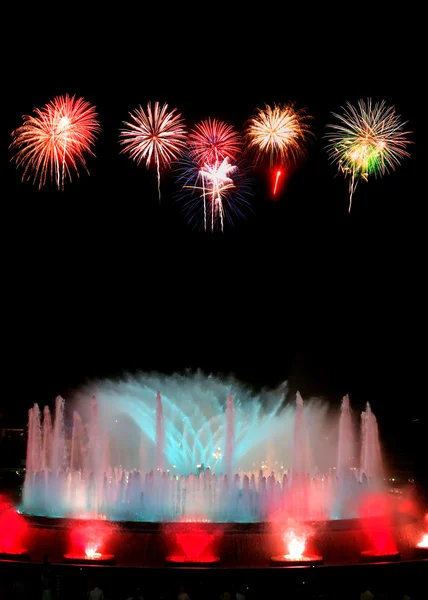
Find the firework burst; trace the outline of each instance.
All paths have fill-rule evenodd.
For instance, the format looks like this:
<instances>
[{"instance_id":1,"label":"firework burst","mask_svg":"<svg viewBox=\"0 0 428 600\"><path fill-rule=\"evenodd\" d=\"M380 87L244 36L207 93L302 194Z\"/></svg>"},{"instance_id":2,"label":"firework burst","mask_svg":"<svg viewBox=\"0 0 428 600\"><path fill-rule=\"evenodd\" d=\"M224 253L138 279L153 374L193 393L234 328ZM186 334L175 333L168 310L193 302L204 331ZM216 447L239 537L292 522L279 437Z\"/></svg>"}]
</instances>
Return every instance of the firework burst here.
<instances>
[{"instance_id":1,"label":"firework burst","mask_svg":"<svg viewBox=\"0 0 428 600\"><path fill-rule=\"evenodd\" d=\"M359 100L356 107L348 102L342 114L331 113L338 119L338 123L326 126L331 130L326 136L329 141L327 149L330 160L349 180L349 204L348 213L351 209L353 195L360 179L367 181L370 175L381 177L401 164L402 158L410 156L405 147L410 143L407 136L410 132L404 130L405 124L396 113L395 108L386 105L385 101L373 104L371 98L366 101Z\"/></svg>"},{"instance_id":2,"label":"firework burst","mask_svg":"<svg viewBox=\"0 0 428 600\"><path fill-rule=\"evenodd\" d=\"M217 163L222 163L226 158L230 161L236 161L241 151L241 139L239 134L233 127L222 121L215 119L208 118L195 125L189 134L188 147L191 158L201 167L205 164L213 165Z\"/></svg>"},{"instance_id":3,"label":"firework burst","mask_svg":"<svg viewBox=\"0 0 428 600\"><path fill-rule=\"evenodd\" d=\"M187 134L182 116L176 109L169 110L166 103L161 106L159 102L155 102L153 108L149 101L145 110L140 106L129 114L133 122L124 122L126 128L120 131L120 143L123 147L121 153L127 153L138 165L144 161L148 169L155 164L157 175L159 199L160 201L160 169L170 167L172 161L177 160L185 150Z\"/></svg>"},{"instance_id":4,"label":"firework burst","mask_svg":"<svg viewBox=\"0 0 428 600\"><path fill-rule=\"evenodd\" d=\"M247 150L254 153L256 163L260 161L267 155L271 169L275 166L276 173L281 173L281 167L287 163L294 162L306 153L306 144L311 131L309 125L310 118L303 109L296 110L293 103L279 105L265 105L265 109L257 109L255 113L246 124L244 136ZM278 180L276 177L273 192L275 196Z\"/></svg>"},{"instance_id":5,"label":"firework burst","mask_svg":"<svg viewBox=\"0 0 428 600\"><path fill-rule=\"evenodd\" d=\"M253 117L248 122L245 129L246 146L250 150L255 150L255 161L259 161L264 155L268 155L271 165L277 161L283 163L295 160L305 152L305 144L310 133L309 122L310 118L303 109L295 110L293 104L267 106L263 109L258 109Z\"/></svg>"},{"instance_id":6,"label":"firework burst","mask_svg":"<svg viewBox=\"0 0 428 600\"><path fill-rule=\"evenodd\" d=\"M100 128L95 108L82 98L71 97L68 95L56 97L40 109L34 109L35 116L27 115L23 116L23 124L11 133L13 140L9 147L15 153L13 159L19 167L24 169L22 179L37 181L39 190L45 185L49 175L51 180L56 182L58 189L64 189L64 182L67 177L71 180L72 171L76 171L77 175L79 165L83 166L87 172L85 153L94 156L91 148L94 144Z\"/></svg>"},{"instance_id":7,"label":"firework burst","mask_svg":"<svg viewBox=\"0 0 428 600\"><path fill-rule=\"evenodd\" d=\"M179 164L177 179L185 193L182 197L185 201L184 207L190 223L198 223L203 222L203 227L206 232L209 228L212 232L218 229L224 231L225 222L232 224L236 218L243 218L247 209L251 209L247 197L251 192L248 179L248 168L241 160L236 164L232 164L227 157L220 161L216 161L212 164L205 163L200 167L188 154Z\"/></svg>"}]
</instances>

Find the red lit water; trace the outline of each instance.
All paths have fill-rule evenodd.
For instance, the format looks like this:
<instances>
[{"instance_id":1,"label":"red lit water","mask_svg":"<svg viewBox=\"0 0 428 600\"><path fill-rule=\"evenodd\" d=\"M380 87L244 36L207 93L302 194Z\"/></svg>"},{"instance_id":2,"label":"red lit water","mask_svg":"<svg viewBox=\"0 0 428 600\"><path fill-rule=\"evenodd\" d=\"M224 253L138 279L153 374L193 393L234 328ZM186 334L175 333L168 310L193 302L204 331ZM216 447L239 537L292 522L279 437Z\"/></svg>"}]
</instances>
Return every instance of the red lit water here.
<instances>
[{"instance_id":1,"label":"red lit water","mask_svg":"<svg viewBox=\"0 0 428 600\"><path fill-rule=\"evenodd\" d=\"M0 553L3 554L15 555L25 554L27 551L25 547L25 544L28 533L28 527L25 519L12 508L6 508L0 512Z\"/></svg>"},{"instance_id":2,"label":"red lit water","mask_svg":"<svg viewBox=\"0 0 428 600\"><path fill-rule=\"evenodd\" d=\"M76 558L84 558L87 560L102 560L105 556L112 557L106 554L106 548L113 533L113 526L109 523L105 521L94 520L87 523L74 525L70 531L69 542L69 546L67 554L65 555L67 559Z\"/></svg>"},{"instance_id":3,"label":"red lit water","mask_svg":"<svg viewBox=\"0 0 428 600\"><path fill-rule=\"evenodd\" d=\"M214 552L214 544L217 539L219 534L216 532L206 531L202 526L195 523L186 523L181 530L172 531L167 528L164 533L171 539L173 546L173 553L167 557L167 562L180 563L209 563L218 562L218 558Z\"/></svg>"}]
</instances>

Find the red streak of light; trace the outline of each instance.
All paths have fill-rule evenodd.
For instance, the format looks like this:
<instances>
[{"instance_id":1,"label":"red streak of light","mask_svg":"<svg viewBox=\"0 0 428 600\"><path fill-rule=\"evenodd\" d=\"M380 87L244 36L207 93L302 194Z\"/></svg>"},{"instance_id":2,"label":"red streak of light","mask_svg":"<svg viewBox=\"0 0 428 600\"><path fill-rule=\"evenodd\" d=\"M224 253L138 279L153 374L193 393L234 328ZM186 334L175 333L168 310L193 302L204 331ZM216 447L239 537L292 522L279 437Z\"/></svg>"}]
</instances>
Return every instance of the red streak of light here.
<instances>
[{"instance_id":1,"label":"red streak of light","mask_svg":"<svg viewBox=\"0 0 428 600\"><path fill-rule=\"evenodd\" d=\"M276 174L275 182L273 191L273 195L275 195L277 190L278 181L280 177L282 174L281 170L278 170Z\"/></svg>"}]
</instances>

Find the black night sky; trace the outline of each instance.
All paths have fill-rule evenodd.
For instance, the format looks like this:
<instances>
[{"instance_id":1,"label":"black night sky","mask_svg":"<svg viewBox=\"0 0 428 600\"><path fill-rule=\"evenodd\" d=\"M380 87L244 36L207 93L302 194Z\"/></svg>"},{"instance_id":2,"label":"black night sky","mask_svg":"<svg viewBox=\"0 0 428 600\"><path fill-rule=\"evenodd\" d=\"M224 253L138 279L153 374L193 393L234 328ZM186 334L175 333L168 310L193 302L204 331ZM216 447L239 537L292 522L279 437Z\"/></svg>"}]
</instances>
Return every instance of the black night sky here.
<instances>
[{"instance_id":1,"label":"black night sky","mask_svg":"<svg viewBox=\"0 0 428 600\"><path fill-rule=\"evenodd\" d=\"M79 55L60 54L41 69L45 48L36 46L34 62L24 72L19 53L9 55L8 82L1 127L2 153L2 327L3 383L1 413L22 418L33 402L49 403L91 377L119 375L126 371L153 370L167 373L199 368L209 373L232 374L256 387L275 386L288 378L292 391L300 390L303 396L322 395L336 404L346 392L358 411L370 400L388 444L395 439L398 426L411 430L413 420L426 414L426 382L425 201L422 127L423 102L418 78L405 66L412 53L401 53L398 68L350 68L335 63L327 49L324 56L302 55L294 66L274 53L263 70L255 59L231 55L232 68L213 74L184 44L174 53L170 47L158 64L143 53L127 60L124 47L120 55L94 35L88 50L79 48ZM167 102L182 113L189 127L207 116L224 120L240 129L255 110L267 103L294 101L312 115L315 138L308 147L308 157L291 176L284 192L275 203L267 198L267 180L256 173L252 199L253 212L220 235L195 231L186 222L172 175L162 175L162 202L158 203L155 173L119 154L118 132L129 111L150 101ZM31 183L21 183L22 172L10 163L10 134L33 109L64 93L80 95L96 106L102 127L93 158L88 160L89 176L84 172L61 192L49 187L39 193ZM346 102L369 97L394 105L412 133L411 155L393 174L358 185L352 210L348 215L348 184L329 162L325 150L325 126Z\"/></svg>"}]
</instances>

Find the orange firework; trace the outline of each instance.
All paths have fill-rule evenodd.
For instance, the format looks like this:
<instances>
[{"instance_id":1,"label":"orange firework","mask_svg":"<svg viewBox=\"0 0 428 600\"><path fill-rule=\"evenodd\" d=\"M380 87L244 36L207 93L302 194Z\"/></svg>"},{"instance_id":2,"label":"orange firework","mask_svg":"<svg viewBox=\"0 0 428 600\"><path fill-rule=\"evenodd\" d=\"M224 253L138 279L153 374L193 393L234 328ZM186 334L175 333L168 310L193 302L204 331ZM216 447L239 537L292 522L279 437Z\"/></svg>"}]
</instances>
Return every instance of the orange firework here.
<instances>
[{"instance_id":1,"label":"orange firework","mask_svg":"<svg viewBox=\"0 0 428 600\"><path fill-rule=\"evenodd\" d=\"M283 163L291 160L295 160L304 153L307 139L310 133L309 122L310 118L303 109L295 110L293 104L267 106L263 109L257 109L256 113L247 123L245 134L248 149L257 151L255 157L257 162L265 155L269 155L271 166L275 160Z\"/></svg>"},{"instance_id":2,"label":"orange firework","mask_svg":"<svg viewBox=\"0 0 428 600\"><path fill-rule=\"evenodd\" d=\"M100 125L97 119L97 114L93 106L82 98L71 97L68 94L56 97L41 109L34 109L35 116L23 115L23 124L11 133L13 140L9 148L16 153L12 159L24 170L22 179L33 180L33 184L37 182L39 190L45 185L49 175L51 180L56 182L58 189L64 189L64 182L67 177L71 180L72 171L78 172L79 165L83 166L88 173L84 154L94 155L91 149L100 130Z\"/></svg>"},{"instance_id":3,"label":"orange firework","mask_svg":"<svg viewBox=\"0 0 428 600\"><path fill-rule=\"evenodd\" d=\"M295 162L297 158L305 154L307 140L311 132L309 126L310 118L303 109L295 110L294 105L290 103L282 105L265 105L265 109L257 109L254 115L247 122L244 134L247 150L254 153L254 162L259 162L263 157L268 156L270 168L275 170L274 183L272 191L273 196L277 195L279 179L283 172L283 168L286 163Z\"/></svg>"}]
</instances>

